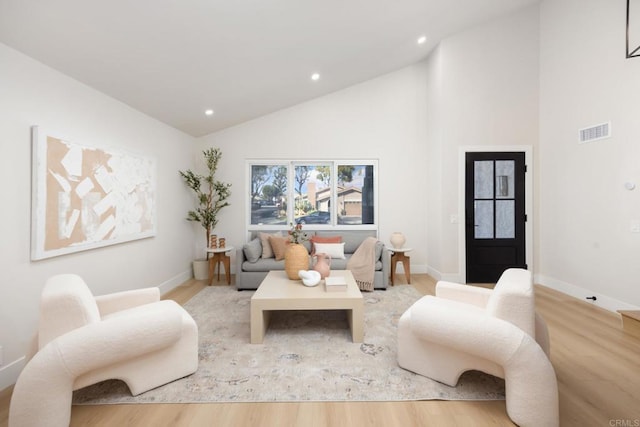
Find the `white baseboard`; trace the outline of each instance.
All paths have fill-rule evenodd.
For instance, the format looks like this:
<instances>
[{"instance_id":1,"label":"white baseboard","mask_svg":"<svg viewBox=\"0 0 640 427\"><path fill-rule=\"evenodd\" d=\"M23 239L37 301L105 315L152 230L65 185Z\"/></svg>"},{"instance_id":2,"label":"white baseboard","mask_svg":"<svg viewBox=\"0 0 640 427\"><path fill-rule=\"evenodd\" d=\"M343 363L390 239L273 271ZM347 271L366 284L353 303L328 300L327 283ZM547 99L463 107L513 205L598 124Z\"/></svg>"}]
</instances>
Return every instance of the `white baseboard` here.
<instances>
[{"instance_id":1,"label":"white baseboard","mask_svg":"<svg viewBox=\"0 0 640 427\"><path fill-rule=\"evenodd\" d=\"M462 283L459 273L443 273L439 271L434 268L427 266L427 271L425 272L432 277L437 280L441 280L459 283Z\"/></svg>"},{"instance_id":2,"label":"white baseboard","mask_svg":"<svg viewBox=\"0 0 640 427\"><path fill-rule=\"evenodd\" d=\"M412 274L428 274L428 268L426 265L416 264L412 264L411 263L410 268ZM396 274L404 274L405 272L402 263L398 262L396 266Z\"/></svg>"},{"instance_id":3,"label":"white baseboard","mask_svg":"<svg viewBox=\"0 0 640 427\"><path fill-rule=\"evenodd\" d=\"M16 360L1 368L0 369L0 390L4 390L6 388L15 384L26 363L26 359L24 356Z\"/></svg>"},{"instance_id":4,"label":"white baseboard","mask_svg":"<svg viewBox=\"0 0 640 427\"><path fill-rule=\"evenodd\" d=\"M544 275L534 275L534 282L541 285L555 290L610 311L615 312L618 310L640 310L640 307L626 303L588 289L579 287L575 285ZM594 295L597 299L595 301L586 299L586 297L590 297Z\"/></svg>"},{"instance_id":5,"label":"white baseboard","mask_svg":"<svg viewBox=\"0 0 640 427\"><path fill-rule=\"evenodd\" d=\"M177 287L193 277L193 273L191 269L189 269L177 275L158 285L161 295L163 295Z\"/></svg>"},{"instance_id":6,"label":"white baseboard","mask_svg":"<svg viewBox=\"0 0 640 427\"><path fill-rule=\"evenodd\" d=\"M548 276L538 274L534 276L534 283L553 289L578 299L592 304L612 312L616 312L619 310L640 310L640 307L629 304L608 296L595 292L591 290L579 287ZM437 280L441 280L462 283L459 273L443 273L432 267L426 266L427 273ZM588 296L594 296L598 299L595 301L585 299Z\"/></svg>"}]
</instances>

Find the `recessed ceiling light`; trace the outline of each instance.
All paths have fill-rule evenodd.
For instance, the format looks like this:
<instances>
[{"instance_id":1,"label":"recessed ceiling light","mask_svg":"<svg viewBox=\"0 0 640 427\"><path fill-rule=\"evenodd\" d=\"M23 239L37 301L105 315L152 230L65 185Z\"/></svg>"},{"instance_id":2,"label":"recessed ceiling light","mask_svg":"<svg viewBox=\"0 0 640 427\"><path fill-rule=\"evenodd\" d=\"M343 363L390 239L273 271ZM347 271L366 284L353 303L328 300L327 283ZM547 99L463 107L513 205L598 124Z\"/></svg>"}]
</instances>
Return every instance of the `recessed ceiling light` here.
<instances>
[{"instance_id":1,"label":"recessed ceiling light","mask_svg":"<svg viewBox=\"0 0 640 427\"><path fill-rule=\"evenodd\" d=\"M212 116L214 113L215 112L211 109L209 109L205 111L205 115L210 116Z\"/></svg>"},{"instance_id":2,"label":"recessed ceiling light","mask_svg":"<svg viewBox=\"0 0 640 427\"><path fill-rule=\"evenodd\" d=\"M420 44L424 44L426 42L427 38L427 37L423 35L424 36L420 36L417 40L417 43Z\"/></svg>"},{"instance_id":3,"label":"recessed ceiling light","mask_svg":"<svg viewBox=\"0 0 640 427\"><path fill-rule=\"evenodd\" d=\"M318 73L314 73L311 75L311 79L314 81L316 81L320 79L320 74Z\"/></svg>"}]
</instances>

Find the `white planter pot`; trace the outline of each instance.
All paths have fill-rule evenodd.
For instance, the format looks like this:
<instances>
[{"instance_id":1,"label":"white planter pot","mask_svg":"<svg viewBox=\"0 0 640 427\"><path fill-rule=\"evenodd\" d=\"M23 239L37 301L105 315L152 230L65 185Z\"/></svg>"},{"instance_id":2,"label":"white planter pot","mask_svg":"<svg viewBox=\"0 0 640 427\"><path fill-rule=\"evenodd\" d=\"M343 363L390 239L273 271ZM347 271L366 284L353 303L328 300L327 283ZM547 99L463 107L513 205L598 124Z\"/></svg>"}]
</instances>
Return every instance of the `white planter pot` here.
<instances>
[{"instance_id":1,"label":"white planter pot","mask_svg":"<svg viewBox=\"0 0 640 427\"><path fill-rule=\"evenodd\" d=\"M193 261L193 275L196 280L208 280L209 268L209 260L197 260Z\"/></svg>"}]
</instances>

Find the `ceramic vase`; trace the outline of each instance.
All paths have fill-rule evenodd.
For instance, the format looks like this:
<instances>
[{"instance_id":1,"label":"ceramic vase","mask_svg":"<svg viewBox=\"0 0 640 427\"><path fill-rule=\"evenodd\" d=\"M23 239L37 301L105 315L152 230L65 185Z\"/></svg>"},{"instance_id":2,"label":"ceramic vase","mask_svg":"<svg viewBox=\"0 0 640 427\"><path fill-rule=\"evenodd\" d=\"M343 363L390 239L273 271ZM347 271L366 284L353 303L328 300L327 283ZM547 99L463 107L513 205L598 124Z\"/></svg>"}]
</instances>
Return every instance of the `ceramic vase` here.
<instances>
[{"instance_id":1,"label":"ceramic vase","mask_svg":"<svg viewBox=\"0 0 640 427\"><path fill-rule=\"evenodd\" d=\"M313 269L319 273L320 273L321 279L324 279L330 275L331 258L328 254L322 253L316 253L315 257L317 260Z\"/></svg>"},{"instance_id":2,"label":"ceramic vase","mask_svg":"<svg viewBox=\"0 0 640 427\"><path fill-rule=\"evenodd\" d=\"M406 239L404 235L400 232L395 232L391 234L390 239L391 244L395 249L403 248L406 241Z\"/></svg>"},{"instance_id":3,"label":"ceramic vase","mask_svg":"<svg viewBox=\"0 0 640 427\"><path fill-rule=\"evenodd\" d=\"M284 257L285 272L290 280L299 280L298 272L301 270L307 270L309 267L309 255L305 247L301 244L296 244L292 243L287 246Z\"/></svg>"}]
</instances>

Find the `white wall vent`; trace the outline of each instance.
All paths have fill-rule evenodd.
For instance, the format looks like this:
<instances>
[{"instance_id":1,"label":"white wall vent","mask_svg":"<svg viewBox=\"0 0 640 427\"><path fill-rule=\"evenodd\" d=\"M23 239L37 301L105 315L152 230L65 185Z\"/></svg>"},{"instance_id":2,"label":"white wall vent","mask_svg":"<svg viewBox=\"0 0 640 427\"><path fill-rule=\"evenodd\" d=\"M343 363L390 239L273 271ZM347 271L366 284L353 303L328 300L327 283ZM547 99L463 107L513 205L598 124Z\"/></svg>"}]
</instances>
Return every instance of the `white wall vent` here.
<instances>
[{"instance_id":1,"label":"white wall vent","mask_svg":"<svg viewBox=\"0 0 640 427\"><path fill-rule=\"evenodd\" d=\"M585 143L603 139L611 137L611 122L605 123L585 128L579 130L579 143Z\"/></svg>"}]
</instances>

